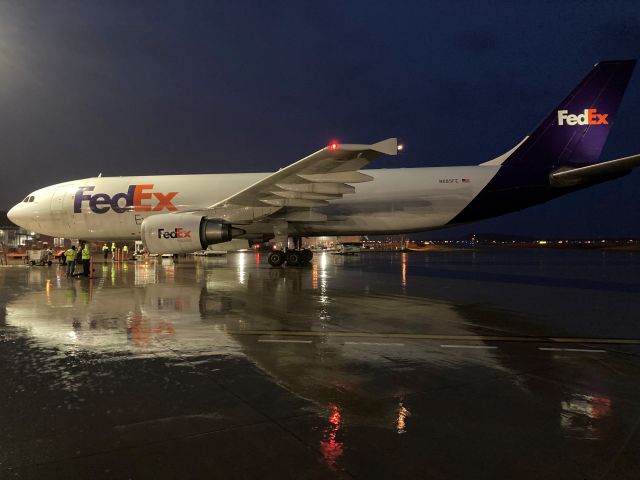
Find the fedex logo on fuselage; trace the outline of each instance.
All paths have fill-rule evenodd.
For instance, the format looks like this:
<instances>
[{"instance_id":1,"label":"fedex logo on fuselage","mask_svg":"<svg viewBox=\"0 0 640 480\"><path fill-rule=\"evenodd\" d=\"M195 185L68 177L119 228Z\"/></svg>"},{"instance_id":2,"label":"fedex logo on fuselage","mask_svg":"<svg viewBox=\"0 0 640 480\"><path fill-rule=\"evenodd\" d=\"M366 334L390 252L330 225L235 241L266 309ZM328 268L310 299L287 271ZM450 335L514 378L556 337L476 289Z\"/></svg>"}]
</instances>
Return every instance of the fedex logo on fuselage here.
<instances>
[{"instance_id":1,"label":"fedex logo on fuselage","mask_svg":"<svg viewBox=\"0 0 640 480\"><path fill-rule=\"evenodd\" d=\"M569 114L567 110L558 110L558 125L561 126L566 124L570 126L579 125L601 125L599 124L609 125L607 120L608 114L599 114L595 108L590 109L584 109L583 114Z\"/></svg>"},{"instance_id":2,"label":"fedex logo on fuselage","mask_svg":"<svg viewBox=\"0 0 640 480\"><path fill-rule=\"evenodd\" d=\"M177 207L171 202L178 192L173 192L165 193L149 191L153 189L154 184L144 184L140 185L130 185L126 193L122 192L111 195L104 193L89 193L94 191L95 186L87 186L79 187L75 194L74 203L74 213L83 213L83 203L88 201L88 209L94 213L103 214L112 209L115 213L123 213L127 211L136 211L134 212L151 211L157 212L163 210L176 211Z\"/></svg>"}]
</instances>

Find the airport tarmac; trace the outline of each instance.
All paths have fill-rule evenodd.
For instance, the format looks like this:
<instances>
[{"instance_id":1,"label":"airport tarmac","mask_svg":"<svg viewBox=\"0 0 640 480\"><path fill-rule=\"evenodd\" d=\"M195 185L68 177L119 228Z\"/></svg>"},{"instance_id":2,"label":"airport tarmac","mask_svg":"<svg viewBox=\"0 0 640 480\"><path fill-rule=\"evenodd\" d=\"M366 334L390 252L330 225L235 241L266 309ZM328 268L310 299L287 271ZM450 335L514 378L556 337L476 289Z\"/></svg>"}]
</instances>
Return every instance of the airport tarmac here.
<instances>
[{"instance_id":1,"label":"airport tarmac","mask_svg":"<svg viewBox=\"0 0 640 480\"><path fill-rule=\"evenodd\" d=\"M0 478L280 478L579 479L636 479L640 477L640 319L640 255L632 252L495 250L448 253L369 253L347 258L322 253L306 268L269 268L264 255L248 252L221 257L96 264L95 279L66 279L62 267L0 267Z\"/></svg>"}]
</instances>

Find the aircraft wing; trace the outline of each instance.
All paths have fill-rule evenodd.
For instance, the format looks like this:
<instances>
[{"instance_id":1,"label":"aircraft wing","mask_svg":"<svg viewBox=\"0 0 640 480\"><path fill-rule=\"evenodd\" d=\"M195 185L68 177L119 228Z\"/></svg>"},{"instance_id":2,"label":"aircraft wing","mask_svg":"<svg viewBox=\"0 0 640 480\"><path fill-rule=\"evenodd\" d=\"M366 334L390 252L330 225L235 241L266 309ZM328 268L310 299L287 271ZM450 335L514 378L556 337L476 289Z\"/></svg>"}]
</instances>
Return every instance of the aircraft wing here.
<instances>
[{"instance_id":1,"label":"aircraft wing","mask_svg":"<svg viewBox=\"0 0 640 480\"><path fill-rule=\"evenodd\" d=\"M250 222L262 219L285 207L290 207L308 210L288 217L292 221L317 221L322 220L321 216L313 214L308 208L327 205L330 201L355 192L354 184L371 181L372 177L358 171L379 155L396 155L398 150L397 138L390 138L371 145L334 143L272 174L227 198L210 206L207 211L209 218L219 218L232 222Z\"/></svg>"},{"instance_id":2,"label":"aircraft wing","mask_svg":"<svg viewBox=\"0 0 640 480\"><path fill-rule=\"evenodd\" d=\"M561 170L551 174L551 181L554 186L567 187L604 179L608 179L626 175L634 168L640 164L640 154L612 160L577 168Z\"/></svg>"}]
</instances>

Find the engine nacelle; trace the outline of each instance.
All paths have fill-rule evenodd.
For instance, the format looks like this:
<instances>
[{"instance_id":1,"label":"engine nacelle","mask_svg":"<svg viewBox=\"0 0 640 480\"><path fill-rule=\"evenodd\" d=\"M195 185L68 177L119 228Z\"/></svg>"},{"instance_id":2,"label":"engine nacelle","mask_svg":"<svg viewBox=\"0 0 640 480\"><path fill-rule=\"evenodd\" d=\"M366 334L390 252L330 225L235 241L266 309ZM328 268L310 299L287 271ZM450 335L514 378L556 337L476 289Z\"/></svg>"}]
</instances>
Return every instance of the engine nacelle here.
<instances>
[{"instance_id":1,"label":"engine nacelle","mask_svg":"<svg viewBox=\"0 0 640 480\"><path fill-rule=\"evenodd\" d=\"M208 245L230 241L233 237L244 234L245 231L222 222L199 215L189 214L157 214L144 219L141 226L141 237L145 247L151 254L169 254L190 253L207 248Z\"/></svg>"}]
</instances>

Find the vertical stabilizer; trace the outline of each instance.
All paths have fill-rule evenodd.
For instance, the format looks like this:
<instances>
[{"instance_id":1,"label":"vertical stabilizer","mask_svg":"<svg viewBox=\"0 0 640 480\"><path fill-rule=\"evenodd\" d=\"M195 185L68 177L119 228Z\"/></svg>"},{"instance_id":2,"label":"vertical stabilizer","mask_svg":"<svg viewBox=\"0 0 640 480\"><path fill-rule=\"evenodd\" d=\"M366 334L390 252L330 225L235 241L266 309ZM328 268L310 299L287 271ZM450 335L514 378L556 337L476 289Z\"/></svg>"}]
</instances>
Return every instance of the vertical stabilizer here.
<instances>
[{"instance_id":1,"label":"vertical stabilizer","mask_svg":"<svg viewBox=\"0 0 640 480\"><path fill-rule=\"evenodd\" d=\"M579 167L597 162L616 116L620 103L637 60L599 61L580 83L515 150L500 158L502 165L524 167L530 169L551 170L561 167Z\"/></svg>"}]
</instances>

